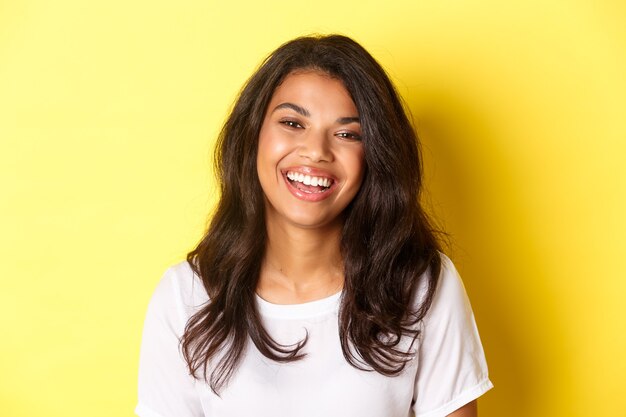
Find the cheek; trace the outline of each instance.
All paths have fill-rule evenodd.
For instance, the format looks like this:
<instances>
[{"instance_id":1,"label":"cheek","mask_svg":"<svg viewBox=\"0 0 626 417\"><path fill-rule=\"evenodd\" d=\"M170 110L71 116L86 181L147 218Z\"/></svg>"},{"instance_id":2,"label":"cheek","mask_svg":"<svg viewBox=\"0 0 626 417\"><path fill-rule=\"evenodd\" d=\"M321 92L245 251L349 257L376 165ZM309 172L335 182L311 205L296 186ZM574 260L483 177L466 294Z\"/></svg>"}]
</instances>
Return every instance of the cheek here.
<instances>
[{"instance_id":1,"label":"cheek","mask_svg":"<svg viewBox=\"0 0 626 417\"><path fill-rule=\"evenodd\" d=\"M348 174L352 176L359 184L362 180L365 170L365 157L363 148L359 146L359 148L351 150L346 156L345 166L348 170Z\"/></svg>"},{"instance_id":2,"label":"cheek","mask_svg":"<svg viewBox=\"0 0 626 417\"><path fill-rule=\"evenodd\" d=\"M289 150L289 142L285 140L276 132L274 132L270 129L262 129L259 137L257 161L266 163L279 161L281 157L287 154Z\"/></svg>"}]
</instances>

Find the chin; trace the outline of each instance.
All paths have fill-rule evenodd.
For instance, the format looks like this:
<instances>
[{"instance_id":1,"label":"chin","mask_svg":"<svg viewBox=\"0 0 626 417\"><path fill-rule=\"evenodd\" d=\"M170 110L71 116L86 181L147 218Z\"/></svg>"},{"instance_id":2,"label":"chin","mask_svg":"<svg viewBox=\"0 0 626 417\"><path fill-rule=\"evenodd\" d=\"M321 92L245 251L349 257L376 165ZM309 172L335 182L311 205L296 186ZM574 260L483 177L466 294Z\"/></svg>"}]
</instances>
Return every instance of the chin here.
<instances>
[{"instance_id":1,"label":"chin","mask_svg":"<svg viewBox=\"0 0 626 417\"><path fill-rule=\"evenodd\" d=\"M290 213L289 215L283 216L284 221L294 226L306 229L318 229L327 228L330 226L336 226L342 223L340 216L328 216L312 215L309 213Z\"/></svg>"},{"instance_id":2,"label":"chin","mask_svg":"<svg viewBox=\"0 0 626 417\"><path fill-rule=\"evenodd\" d=\"M287 220L293 225L305 229L318 229L325 228L335 223L333 220L323 219L299 218L291 218Z\"/></svg>"}]
</instances>

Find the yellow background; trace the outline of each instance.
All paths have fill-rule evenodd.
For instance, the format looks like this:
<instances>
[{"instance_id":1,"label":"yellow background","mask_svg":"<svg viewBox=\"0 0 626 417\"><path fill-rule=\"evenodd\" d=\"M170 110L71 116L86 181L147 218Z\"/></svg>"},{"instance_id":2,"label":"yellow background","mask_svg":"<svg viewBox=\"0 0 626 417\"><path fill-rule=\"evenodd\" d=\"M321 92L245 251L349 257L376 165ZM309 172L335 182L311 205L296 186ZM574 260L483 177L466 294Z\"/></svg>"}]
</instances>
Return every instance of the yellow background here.
<instances>
[{"instance_id":1,"label":"yellow background","mask_svg":"<svg viewBox=\"0 0 626 417\"><path fill-rule=\"evenodd\" d=\"M300 34L340 32L356 38L387 68L412 112L424 144L428 192L426 203L453 238L448 252L460 270L473 303L495 388L480 400L481 417L626 416L626 262L626 4L622 1L532 1L406 0L387 3L364 0L300 2L135 1L15 0L0 2L0 324L0 415L5 416L131 416L136 400L136 378L141 328L149 296L165 268L182 259L200 236L215 194L209 163L211 145L238 90L262 58L281 43Z\"/></svg>"}]
</instances>

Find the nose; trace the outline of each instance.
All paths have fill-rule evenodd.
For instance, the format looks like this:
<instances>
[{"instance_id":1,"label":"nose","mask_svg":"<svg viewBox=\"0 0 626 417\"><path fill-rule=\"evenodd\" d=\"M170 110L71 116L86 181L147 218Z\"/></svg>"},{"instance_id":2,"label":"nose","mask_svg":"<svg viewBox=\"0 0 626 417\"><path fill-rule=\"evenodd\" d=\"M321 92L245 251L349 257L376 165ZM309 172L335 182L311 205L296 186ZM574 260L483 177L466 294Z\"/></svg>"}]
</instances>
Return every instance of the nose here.
<instances>
[{"instance_id":1,"label":"nose","mask_svg":"<svg viewBox=\"0 0 626 417\"><path fill-rule=\"evenodd\" d=\"M327 133L323 131L314 131L310 130L308 134L302 140L298 153L300 157L308 159L312 162L332 162L333 158L329 139Z\"/></svg>"}]
</instances>

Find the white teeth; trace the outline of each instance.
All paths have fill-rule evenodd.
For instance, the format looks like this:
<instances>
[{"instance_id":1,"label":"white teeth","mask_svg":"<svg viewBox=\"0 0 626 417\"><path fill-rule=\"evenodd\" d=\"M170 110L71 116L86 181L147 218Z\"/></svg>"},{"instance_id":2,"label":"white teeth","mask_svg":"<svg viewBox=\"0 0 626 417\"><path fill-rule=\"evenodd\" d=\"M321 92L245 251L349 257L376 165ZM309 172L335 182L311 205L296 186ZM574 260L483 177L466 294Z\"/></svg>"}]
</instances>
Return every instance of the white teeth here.
<instances>
[{"instance_id":1,"label":"white teeth","mask_svg":"<svg viewBox=\"0 0 626 417\"><path fill-rule=\"evenodd\" d=\"M300 182L306 185L318 186L322 186L328 188L332 184L332 180L329 178L318 177L307 175L300 173L289 171L286 175L289 180Z\"/></svg>"}]
</instances>

